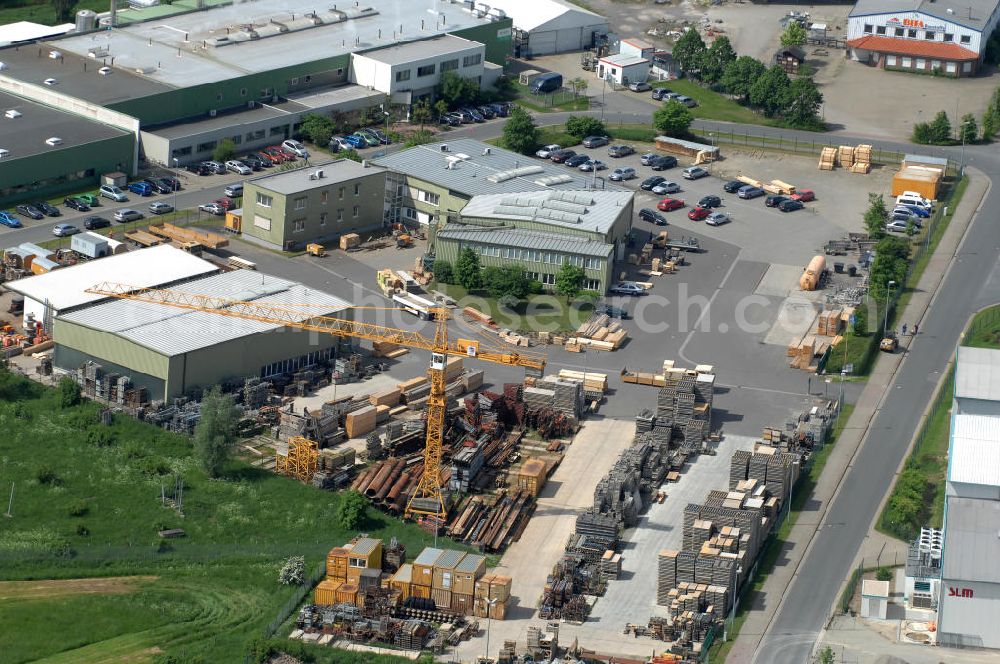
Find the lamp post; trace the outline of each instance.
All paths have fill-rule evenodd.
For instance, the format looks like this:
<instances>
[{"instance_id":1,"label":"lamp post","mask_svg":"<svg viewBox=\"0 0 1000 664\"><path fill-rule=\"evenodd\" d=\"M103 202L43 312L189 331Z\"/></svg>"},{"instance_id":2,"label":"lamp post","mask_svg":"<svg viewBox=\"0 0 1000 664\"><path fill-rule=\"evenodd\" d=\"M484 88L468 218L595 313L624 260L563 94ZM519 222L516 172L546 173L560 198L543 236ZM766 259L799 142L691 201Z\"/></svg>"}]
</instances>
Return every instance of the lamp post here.
<instances>
[{"instance_id":1,"label":"lamp post","mask_svg":"<svg viewBox=\"0 0 1000 664\"><path fill-rule=\"evenodd\" d=\"M887 285L886 302L886 306L884 314L883 333L883 337L887 331L887 320L889 304L889 298L892 288L894 288L896 284L895 280L890 280Z\"/></svg>"},{"instance_id":2,"label":"lamp post","mask_svg":"<svg viewBox=\"0 0 1000 664\"><path fill-rule=\"evenodd\" d=\"M388 148L389 142L388 144L389 136L388 138L389 129L389 125L390 113L383 109L383 114L385 118L385 123L386 129L385 133L387 144L386 142L385 151L388 155Z\"/></svg>"},{"instance_id":3,"label":"lamp post","mask_svg":"<svg viewBox=\"0 0 1000 664\"><path fill-rule=\"evenodd\" d=\"M605 119L605 96L607 84L607 72L602 72L602 79L603 83L602 88L601 116L601 122L603 123Z\"/></svg>"},{"instance_id":4,"label":"lamp post","mask_svg":"<svg viewBox=\"0 0 1000 664\"><path fill-rule=\"evenodd\" d=\"M711 167L714 160L714 132L709 132L710 144L712 149L709 156L708 167L709 172L711 171Z\"/></svg>"},{"instance_id":5,"label":"lamp post","mask_svg":"<svg viewBox=\"0 0 1000 664\"><path fill-rule=\"evenodd\" d=\"M491 609L498 601L498 597L497 599L487 600L488 607L487 614L488 619L488 623L484 656L488 661L489 657L489 648L490 634L492 615Z\"/></svg>"},{"instance_id":6,"label":"lamp post","mask_svg":"<svg viewBox=\"0 0 1000 664\"><path fill-rule=\"evenodd\" d=\"M175 215L177 211L177 192L179 188L179 180L174 176L172 185L173 193L173 204ZM172 159L175 171L178 167L179 162L178 158L175 157Z\"/></svg>"}]
</instances>

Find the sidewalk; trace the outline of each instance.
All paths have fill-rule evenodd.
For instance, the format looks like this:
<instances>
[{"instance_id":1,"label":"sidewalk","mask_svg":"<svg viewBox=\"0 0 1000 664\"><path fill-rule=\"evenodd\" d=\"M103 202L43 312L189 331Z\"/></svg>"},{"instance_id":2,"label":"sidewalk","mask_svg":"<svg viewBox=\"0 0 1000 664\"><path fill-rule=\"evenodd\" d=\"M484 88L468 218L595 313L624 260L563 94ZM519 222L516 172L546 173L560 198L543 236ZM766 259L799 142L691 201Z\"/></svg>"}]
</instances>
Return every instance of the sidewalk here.
<instances>
[{"instance_id":1,"label":"sidewalk","mask_svg":"<svg viewBox=\"0 0 1000 664\"><path fill-rule=\"evenodd\" d=\"M750 664L759 645L783 602L762 602L763 595L782 596L782 590L790 586L815 534L824 520L828 509L860 446L865 442L869 428L894 382L897 371L907 353L881 354L847 424L843 429L812 496L819 506L813 519L799 521L792 529L778 559L788 561L770 574L762 592L756 598L727 659L730 664ZM948 227L899 320L922 323L927 310L955 255L969 223L989 188L989 180L979 172L969 168L969 184ZM891 560L905 544L883 536L871 529L857 555L873 559L881 552L883 560ZM909 337L902 340L902 347L907 350L915 338ZM894 483L887 482L886 495Z\"/></svg>"}]
</instances>

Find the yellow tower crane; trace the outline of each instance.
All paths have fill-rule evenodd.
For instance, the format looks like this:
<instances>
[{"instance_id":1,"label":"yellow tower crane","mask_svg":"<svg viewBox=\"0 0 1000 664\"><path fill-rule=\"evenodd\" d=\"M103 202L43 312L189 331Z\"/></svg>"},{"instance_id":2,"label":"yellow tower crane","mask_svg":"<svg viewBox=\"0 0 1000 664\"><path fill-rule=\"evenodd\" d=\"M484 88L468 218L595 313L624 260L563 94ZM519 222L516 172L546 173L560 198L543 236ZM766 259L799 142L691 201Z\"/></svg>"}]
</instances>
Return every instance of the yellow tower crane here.
<instances>
[{"instance_id":1,"label":"yellow tower crane","mask_svg":"<svg viewBox=\"0 0 1000 664\"><path fill-rule=\"evenodd\" d=\"M431 388L428 400L426 436L423 473L406 509L406 516L422 515L445 519L447 514L441 487L441 459L447 401L445 391L445 366L448 355L462 355L497 364L523 367L530 375L541 376L546 364L542 355L481 349L476 340L459 339L453 343L448 340L448 311L440 307L432 310L436 322L433 340L417 332L327 316L315 316L289 305L283 306L194 294L168 289L145 288L114 282L105 282L88 289L89 293L115 298L163 305L237 318L262 322L338 336L390 343L410 348L430 351L431 357L428 373Z\"/></svg>"}]
</instances>

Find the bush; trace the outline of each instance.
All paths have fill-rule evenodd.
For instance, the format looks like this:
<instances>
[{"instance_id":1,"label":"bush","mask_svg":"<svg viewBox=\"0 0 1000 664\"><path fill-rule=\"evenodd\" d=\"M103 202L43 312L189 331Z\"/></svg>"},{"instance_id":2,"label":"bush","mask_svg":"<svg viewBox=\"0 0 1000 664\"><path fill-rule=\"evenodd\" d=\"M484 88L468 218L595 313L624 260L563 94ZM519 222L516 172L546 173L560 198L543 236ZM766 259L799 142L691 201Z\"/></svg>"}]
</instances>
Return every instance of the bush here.
<instances>
[{"instance_id":1,"label":"bush","mask_svg":"<svg viewBox=\"0 0 1000 664\"><path fill-rule=\"evenodd\" d=\"M337 515L338 523L343 530L356 530L361 526L365 518L366 500L361 494L355 491L347 491L342 495L340 503L337 508Z\"/></svg>"},{"instance_id":2,"label":"bush","mask_svg":"<svg viewBox=\"0 0 1000 664\"><path fill-rule=\"evenodd\" d=\"M233 159L236 155L237 152L235 143L230 138L225 138L218 143L213 151L213 160L220 162L224 162Z\"/></svg>"},{"instance_id":3,"label":"bush","mask_svg":"<svg viewBox=\"0 0 1000 664\"><path fill-rule=\"evenodd\" d=\"M530 280L528 286L529 294L536 295L540 294L544 292L544 286L540 281L536 280Z\"/></svg>"},{"instance_id":4,"label":"bush","mask_svg":"<svg viewBox=\"0 0 1000 664\"><path fill-rule=\"evenodd\" d=\"M80 499L71 504L67 511L70 517L81 517L85 515L89 512L89 506L85 500Z\"/></svg>"},{"instance_id":5,"label":"bush","mask_svg":"<svg viewBox=\"0 0 1000 664\"><path fill-rule=\"evenodd\" d=\"M442 260L435 260L433 266L433 273L436 280L441 283L446 284L453 284L455 279L453 268L450 262Z\"/></svg>"},{"instance_id":6,"label":"bush","mask_svg":"<svg viewBox=\"0 0 1000 664\"><path fill-rule=\"evenodd\" d=\"M49 465L42 465L36 471L35 476L37 481L42 485L55 486L60 484L61 482L55 471Z\"/></svg>"},{"instance_id":7,"label":"bush","mask_svg":"<svg viewBox=\"0 0 1000 664\"><path fill-rule=\"evenodd\" d=\"M687 135L688 130L694 119L690 109L675 100L670 100L654 112L652 121L654 129L669 136L679 137Z\"/></svg>"},{"instance_id":8,"label":"bush","mask_svg":"<svg viewBox=\"0 0 1000 664\"><path fill-rule=\"evenodd\" d=\"M602 121L594 117L570 115L567 119L565 123L566 132L580 139L590 136L598 136L607 134L607 129Z\"/></svg>"},{"instance_id":9,"label":"bush","mask_svg":"<svg viewBox=\"0 0 1000 664\"><path fill-rule=\"evenodd\" d=\"M887 567L883 566L877 569L876 574L876 579L879 581L891 581L893 577L892 570Z\"/></svg>"},{"instance_id":10,"label":"bush","mask_svg":"<svg viewBox=\"0 0 1000 664\"><path fill-rule=\"evenodd\" d=\"M279 572L278 580L280 585L303 585L305 578L305 561L303 556L292 556L285 560Z\"/></svg>"},{"instance_id":11,"label":"bush","mask_svg":"<svg viewBox=\"0 0 1000 664\"><path fill-rule=\"evenodd\" d=\"M71 408L78 405L81 401L81 394L79 386L75 381L68 377L64 377L60 381L58 386L59 402L61 408Z\"/></svg>"},{"instance_id":12,"label":"bush","mask_svg":"<svg viewBox=\"0 0 1000 664\"><path fill-rule=\"evenodd\" d=\"M85 537L89 536L89 529L83 524L79 524L76 528L76 533L78 536Z\"/></svg>"}]
</instances>

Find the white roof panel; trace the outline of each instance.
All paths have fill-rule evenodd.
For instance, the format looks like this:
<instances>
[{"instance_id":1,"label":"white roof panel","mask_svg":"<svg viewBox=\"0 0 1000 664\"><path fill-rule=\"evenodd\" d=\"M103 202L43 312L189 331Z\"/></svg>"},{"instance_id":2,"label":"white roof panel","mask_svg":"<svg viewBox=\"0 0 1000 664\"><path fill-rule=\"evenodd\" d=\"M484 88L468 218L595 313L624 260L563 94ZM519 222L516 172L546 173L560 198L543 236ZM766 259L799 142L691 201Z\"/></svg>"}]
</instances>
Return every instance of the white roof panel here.
<instances>
[{"instance_id":1,"label":"white roof panel","mask_svg":"<svg viewBox=\"0 0 1000 664\"><path fill-rule=\"evenodd\" d=\"M1000 401L1000 350L959 346L957 353L955 390L955 398L961 398Z\"/></svg>"},{"instance_id":2,"label":"white roof panel","mask_svg":"<svg viewBox=\"0 0 1000 664\"><path fill-rule=\"evenodd\" d=\"M994 583L1000 582L1000 565L996 564L1000 556L1000 501L949 496L947 500L945 537L943 561L943 579L948 580L961 580Z\"/></svg>"},{"instance_id":3,"label":"white roof panel","mask_svg":"<svg viewBox=\"0 0 1000 664\"><path fill-rule=\"evenodd\" d=\"M7 283L5 287L40 303L47 303L57 311L103 300L104 296L85 293L86 289L106 281L110 281L143 287L159 286L218 271L216 265L169 245L161 245L129 252L60 269L52 272Z\"/></svg>"},{"instance_id":4,"label":"white roof panel","mask_svg":"<svg viewBox=\"0 0 1000 664\"><path fill-rule=\"evenodd\" d=\"M989 414L978 414L958 412L952 418L952 439L948 470L948 479L952 482L993 486L1000 486L1000 416Z\"/></svg>"},{"instance_id":5,"label":"white roof panel","mask_svg":"<svg viewBox=\"0 0 1000 664\"><path fill-rule=\"evenodd\" d=\"M493 9L503 10L512 20L514 27L523 31L531 31L542 27L547 30L568 29L600 25L607 25L607 20L598 14L561 0L489 0L485 3Z\"/></svg>"}]
</instances>

